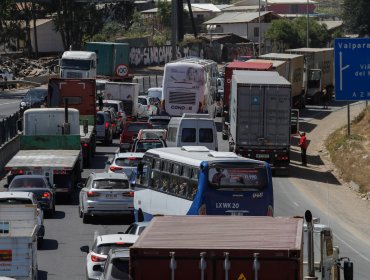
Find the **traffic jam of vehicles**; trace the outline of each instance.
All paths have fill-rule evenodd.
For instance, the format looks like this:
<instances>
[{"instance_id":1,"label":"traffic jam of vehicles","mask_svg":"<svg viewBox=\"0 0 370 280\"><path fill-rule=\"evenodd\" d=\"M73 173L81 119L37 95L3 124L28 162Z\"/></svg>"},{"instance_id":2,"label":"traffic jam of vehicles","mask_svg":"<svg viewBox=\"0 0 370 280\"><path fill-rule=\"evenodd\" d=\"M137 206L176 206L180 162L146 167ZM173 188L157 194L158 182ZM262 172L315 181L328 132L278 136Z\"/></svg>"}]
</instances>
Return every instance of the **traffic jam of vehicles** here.
<instances>
[{"instance_id":1,"label":"traffic jam of vehicles","mask_svg":"<svg viewBox=\"0 0 370 280\"><path fill-rule=\"evenodd\" d=\"M271 53L246 61L234 61L220 68L215 61L192 57L170 62L164 66L162 87L150 87L145 94L139 93L139 83L121 81L99 80L98 62L95 51L66 51L60 59L59 78L49 78L47 87L30 89L20 103L23 125L19 149L6 165L6 192L0 193L0 231L9 235L0 235L0 267L9 266L5 274L0 269L0 275L20 279L37 279L38 268L37 253L49 229L44 223L44 219L52 219L58 209L59 199L78 206L78 215L83 226L93 226L98 218L129 216L133 221L126 230L104 234L97 232L89 244L82 244L80 249L85 255L85 279L191 279L198 274L203 279L305 279L341 279L353 279L353 262L342 256L334 241L334 230L307 211L305 217L281 217L274 215L274 196L272 176L279 173L289 176L290 152L293 136L299 134L299 110L303 110L308 103L319 103L323 84L332 95L334 73L321 73L320 64L333 65L333 49L289 49L284 53ZM113 147L117 150L105 161L106 167L82 177L83 169L92 168L98 155L97 147ZM218 144L222 140L228 143L228 151L222 151ZM217 135L216 118L220 123L221 139ZM304 61L309 59L312 69L305 69ZM91 43L91 49L104 48L97 43ZM108 47L120 48L118 43Z\"/></svg>"}]
</instances>

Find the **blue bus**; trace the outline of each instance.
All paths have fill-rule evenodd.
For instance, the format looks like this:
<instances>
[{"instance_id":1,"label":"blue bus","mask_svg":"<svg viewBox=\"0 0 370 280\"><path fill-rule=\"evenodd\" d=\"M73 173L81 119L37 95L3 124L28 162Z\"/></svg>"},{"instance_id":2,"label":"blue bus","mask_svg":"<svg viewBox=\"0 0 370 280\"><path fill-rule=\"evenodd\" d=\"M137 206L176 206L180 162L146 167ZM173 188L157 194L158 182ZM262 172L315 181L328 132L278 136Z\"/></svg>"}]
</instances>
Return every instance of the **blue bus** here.
<instances>
[{"instance_id":1,"label":"blue bus","mask_svg":"<svg viewBox=\"0 0 370 280\"><path fill-rule=\"evenodd\" d=\"M245 158L230 152L216 152L202 146L185 146L161 148L148 150L144 155L143 159L145 167L140 182L137 186L134 197L135 221L150 221L154 215L228 215L263 216L273 216L273 193L272 176L270 166L265 162Z\"/></svg>"}]
</instances>

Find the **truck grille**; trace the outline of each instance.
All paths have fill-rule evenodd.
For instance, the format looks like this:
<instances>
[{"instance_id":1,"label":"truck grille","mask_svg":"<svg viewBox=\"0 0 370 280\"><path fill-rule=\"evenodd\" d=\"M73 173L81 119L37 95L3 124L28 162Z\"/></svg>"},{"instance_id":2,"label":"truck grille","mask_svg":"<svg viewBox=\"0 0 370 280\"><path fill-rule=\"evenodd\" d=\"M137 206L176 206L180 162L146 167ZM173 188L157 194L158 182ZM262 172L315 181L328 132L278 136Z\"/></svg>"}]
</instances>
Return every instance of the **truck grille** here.
<instances>
[{"instance_id":1,"label":"truck grille","mask_svg":"<svg viewBox=\"0 0 370 280\"><path fill-rule=\"evenodd\" d=\"M174 104L181 104L192 105L196 105L196 93L194 92L178 92L170 91L169 96L169 103Z\"/></svg>"},{"instance_id":2,"label":"truck grille","mask_svg":"<svg viewBox=\"0 0 370 280\"><path fill-rule=\"evenodd\" d=\"M67 78L82 78L82 73L78 72L67 72Z\"/></svg>"}]
</instances>

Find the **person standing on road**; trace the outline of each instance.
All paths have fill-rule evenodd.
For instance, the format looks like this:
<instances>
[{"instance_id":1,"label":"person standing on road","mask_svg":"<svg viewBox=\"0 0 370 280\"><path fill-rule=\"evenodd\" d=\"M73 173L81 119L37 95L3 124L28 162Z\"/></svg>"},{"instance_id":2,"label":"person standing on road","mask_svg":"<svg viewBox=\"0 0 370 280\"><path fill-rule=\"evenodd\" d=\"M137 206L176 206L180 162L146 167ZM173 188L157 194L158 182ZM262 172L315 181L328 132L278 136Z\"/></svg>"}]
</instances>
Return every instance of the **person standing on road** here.
<instances>
[{"instance_id":1,"label":"person standing on road","mask_svg":"<svg viewBox=\"0 0 370 280\"><path fill-rule=\"evenodd\" d=\"M325 87L323 87L321 93L322 91L322 97L323 109L327 109L328 107L328 97L329 93L328 95L327 90Z\"/></svg>"},{"instance_id":2,"label":"person standing on road","mask_svg":"<svg viewBox=\"0 0 370 280\"><path fill-rule=\"evenodd\" d=\"M301 151L302 165L307 166L307 160L306 153L308 145L308 144L305 132L303 132L299 135L301 135L299 142L299 145L301 149Z\"/></svg>"}]
</instances>

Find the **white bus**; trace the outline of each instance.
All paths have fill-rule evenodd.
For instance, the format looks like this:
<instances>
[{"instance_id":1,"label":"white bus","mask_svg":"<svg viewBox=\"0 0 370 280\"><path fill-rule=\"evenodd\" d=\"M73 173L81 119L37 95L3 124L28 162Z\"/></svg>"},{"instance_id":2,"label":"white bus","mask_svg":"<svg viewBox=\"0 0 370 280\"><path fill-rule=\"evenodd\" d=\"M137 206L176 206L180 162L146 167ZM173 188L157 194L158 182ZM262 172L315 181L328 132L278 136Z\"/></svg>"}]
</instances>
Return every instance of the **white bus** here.
<instances>
[{"instance_id":1,"label":"white bus","mask_svg":"<svg viewBox=\"0 0 370 280\"><path fill-rule=\"evenodd\" d=\"M163 101L162 108L169 116L181 116L185 113L207 113L214 117L215 104L215 100L217 92L217 86L218 70L217 63L211 60L202 59L195 57L186 58L172 62L166 64L164 70L163 85L162 83L163 93Z\"/></svg>"},{"instance_id":2,"label":"white bus","mask_svg":"<svg viewBox=\"0 0 370 280\"><path fill-rule=\"evenodd\" d=\"M219 152L210 150L203 146L185 146L151 149L144 153L143 159L145 168L139 184L137 184L134 199L135 221L150 221L154 215L233 215L256 216L273 216L273 191L271 170L268 163L242 157L230 152ZM130 178L131 184L135 183L136 171L133 171Z\"/></svg>"}]
</instances>

